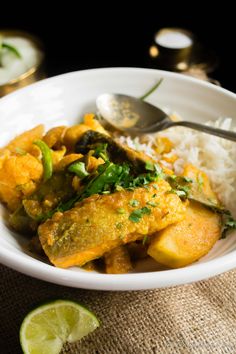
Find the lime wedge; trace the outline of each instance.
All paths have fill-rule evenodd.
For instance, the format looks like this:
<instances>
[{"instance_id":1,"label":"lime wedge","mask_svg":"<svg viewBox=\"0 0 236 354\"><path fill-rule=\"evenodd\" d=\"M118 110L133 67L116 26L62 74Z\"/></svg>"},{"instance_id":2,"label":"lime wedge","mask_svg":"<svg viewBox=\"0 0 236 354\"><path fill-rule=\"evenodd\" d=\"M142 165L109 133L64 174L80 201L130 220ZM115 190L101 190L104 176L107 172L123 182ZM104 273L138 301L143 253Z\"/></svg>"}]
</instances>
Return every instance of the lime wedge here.
<instances>
[{"instance_id":1,"label":"lime wedge","mask_svg":"<svg viewBox=\"0 0 236 354\"><path fill-rule=\"evenodd\" d=\"M87 309L75 302L66 300L55 300L55 301L39 306L28 314L23 321L20 330L20 341L24 354L59 354L65 342L69 342L71 343L80 339L96 329L99 325L99 322L95 315Z\"/></svg>"}]
</instances>

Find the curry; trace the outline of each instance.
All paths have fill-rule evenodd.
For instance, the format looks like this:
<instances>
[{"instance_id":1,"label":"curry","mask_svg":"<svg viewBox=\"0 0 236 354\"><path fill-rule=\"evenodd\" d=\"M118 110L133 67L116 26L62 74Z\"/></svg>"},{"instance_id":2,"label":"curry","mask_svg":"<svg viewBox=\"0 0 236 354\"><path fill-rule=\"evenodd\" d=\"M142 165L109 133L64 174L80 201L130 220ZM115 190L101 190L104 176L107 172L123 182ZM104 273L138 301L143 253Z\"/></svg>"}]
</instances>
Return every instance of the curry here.
<instances>
[{"instance_id":1,"label":"curry","mask_svg":"<svg viewBox=\"0 0 236 354\"><path fill-rule=\"evenodd\" d=\"M44 127L40 125L18 136L0 151L0 198L9 211L9 226L18 232L27 235L35 252L43 253L53 265L63 268L74 266L82 266L86 269L96 269L97 259L102 263L107 273L123 273L132 271L132 260L150 256L158 262L170 268L182 267L194 262L209 252L215 243L232 225L232 217L221 204L213 190L206 174L190 164L186 165L182 176L177 176L161 162L163 153L171 151L171 142L166 138L158 138L156 159L123 145L116 139L116 135L105 130L93 114L86 114L83 123L71 127L59 126L44 133Z\"/></svg>"}]
</instances>

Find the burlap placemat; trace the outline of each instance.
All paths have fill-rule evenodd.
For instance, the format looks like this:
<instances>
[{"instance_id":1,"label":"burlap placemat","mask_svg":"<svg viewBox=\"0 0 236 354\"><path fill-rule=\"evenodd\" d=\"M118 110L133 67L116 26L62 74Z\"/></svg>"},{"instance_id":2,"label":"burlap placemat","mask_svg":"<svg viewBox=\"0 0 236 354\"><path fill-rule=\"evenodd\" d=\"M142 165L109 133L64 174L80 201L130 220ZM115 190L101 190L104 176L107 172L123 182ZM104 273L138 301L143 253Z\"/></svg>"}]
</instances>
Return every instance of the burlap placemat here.
<instances>
[{"instance_id":1,"label":"burlap placemat","mask_svg":"<svg viewBox=\"0 0 236 354\"><path fill-rule=\"evenodd\" d=\"M82 303L94 311L102 322L101 327L83 340L73 345L65 346L63 353L97 354L139 354L146 353L150 354L207 353L215 354L222 353L236 353L236 271L232 271L211 279L193 284L171 288L150 291L120 292L106 292L75 289L54 285L28 277L0 265L0 290L1 300L0 323L0 353L7 354L21 353L18 338L19 326L26 313L40 302L53 298L64 298L73 299Z\"/></svg>"}]
</instances>

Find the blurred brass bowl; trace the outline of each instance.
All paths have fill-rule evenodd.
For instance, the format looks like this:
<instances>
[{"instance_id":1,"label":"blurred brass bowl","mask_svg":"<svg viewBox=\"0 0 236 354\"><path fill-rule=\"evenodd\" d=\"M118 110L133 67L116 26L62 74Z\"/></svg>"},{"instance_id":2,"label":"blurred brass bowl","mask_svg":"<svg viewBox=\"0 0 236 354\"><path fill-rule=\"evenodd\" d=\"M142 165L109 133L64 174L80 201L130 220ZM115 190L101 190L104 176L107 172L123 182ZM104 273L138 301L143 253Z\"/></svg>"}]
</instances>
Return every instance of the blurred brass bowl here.
<instances>
[{"instance_id":1,"label":"blurred brass bowl","mask_svg":"<svg viewBox=\"0 0 236 354\"><path fill-rule=\"evenodd\" d=\"M44 48L42 42L35 36L23 31L17 30L0 30L0 34L4 37L16 36L20 37L25 38L31 41L34 46L41 52L42 56L38 64L32 67L24 73L14 79L3 85L0 85L0 97L10 93L18 89L28 85L42 79L46 77L45 73L44 64Z\"/></svg>"},{"instance_id":2,"label":"blurred brass bowl","mask_svg":"<svg viewBox=\"0 0 236 354\"><path fill-rule=\"evenodd\" d=\"M168 28L162 28L155 34L154 39L154 44L150 47L149 52L150 56L155 60L157 67L165 70L178 71L184 71L188 68L189 62L195 39L193 34L188 30L176 27L170 27ZM191 40L188 45L181 47L169 47L159 43L157 38L163 34L164 34L173 32L177 32L183 34Z\"/></svg>"}]
</instances>

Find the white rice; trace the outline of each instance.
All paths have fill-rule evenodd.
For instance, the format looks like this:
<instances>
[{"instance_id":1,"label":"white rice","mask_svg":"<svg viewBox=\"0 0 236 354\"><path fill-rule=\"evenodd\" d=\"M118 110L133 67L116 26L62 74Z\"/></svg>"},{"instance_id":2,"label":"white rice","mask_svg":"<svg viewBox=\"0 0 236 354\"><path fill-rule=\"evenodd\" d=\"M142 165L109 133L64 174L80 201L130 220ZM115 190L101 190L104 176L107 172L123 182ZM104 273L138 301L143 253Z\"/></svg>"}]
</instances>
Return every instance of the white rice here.
<instances>
[{"instance_id":1,"label":"white rice","mask_svg":"<svg viewBox=\"0 0 236 354\"><path fill-rule=\"evenodd\" d=\"M145 152L152 157L157 158L153 149L152 146L157 136L164 136L170 139L174 146L171 152L165 156L177 155L179 157L172 166L166 163L167 167L172 167L176 174L180 174L182 171L185 164L190 163L201 169L209 176L214 190L223 204L236 216L236 161L236 143L220 138L182 127L175 127L159 133L157 134L152 134L147 136L148 144L141 144L138 137L133 140L129 137L121 137L120 141L137 150ZM232 118L221 118L216 121L206 123L208 125L227 130L232 130L236 131L236 129L232 127Z\"/></svg>"}]
</instances>

